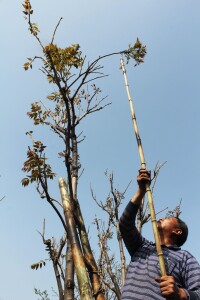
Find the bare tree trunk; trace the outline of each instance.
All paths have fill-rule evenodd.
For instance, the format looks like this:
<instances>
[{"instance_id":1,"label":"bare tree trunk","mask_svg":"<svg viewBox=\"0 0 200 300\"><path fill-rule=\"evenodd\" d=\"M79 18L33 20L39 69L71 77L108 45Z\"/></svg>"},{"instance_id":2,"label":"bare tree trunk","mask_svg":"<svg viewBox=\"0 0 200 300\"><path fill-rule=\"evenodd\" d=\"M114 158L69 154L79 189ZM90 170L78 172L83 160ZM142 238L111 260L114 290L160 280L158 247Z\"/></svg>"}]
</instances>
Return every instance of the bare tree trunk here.
<instances>
[{"instance_id":1,"label":"bare tree trunk","mask_svg":"<svg viewBox=\"0 0 200 300\"><path fill-rule=\"evenodd\" d=\"M66 269L65 273L64 290L64 300L74 300L74 266L72 253L71 246L69 239L67 241L66 258Z\"/></svg>"},{"instance_id":2,"label":"bare tree trunk","mask_svg":"<svg viewBox=\"0 0 200 300\"><path fill-rule=\"evenodd\" d=\"M121 266L121 270L122 286L123 286L125 281L126 273L126 261L124 253L123 244L120 230L119 229L119 224L118 222L116 227L117 233L117 237L119 245L120 254Z\"/></svg>"},{"instance_id":3,"label":"bare tree trunk","mask_svg":"<svg viewBox=\"0 0 200 300\"><path fill-rule=\"evenodd\" d=\"M62 286L60 274L58 268L57 262L55 261L53 261L53 265L56 278L58 288L59 296L59 300L64 300L63 288Z\"/></svg>"},{"instance_id":4,"label":"bare tree trunk","mask_svg":"<svg viewBox=\"0 0 200 300\"><path fill-rule=\"evenodd\" d=\"M74 209L76 217L78 222L77 223L82 247L84 255L84 257L87 269L88 270L94 296L96 300L105 300L104 296L101 290L101 286L100 279L98 272L98 268L91 249L88 237L80 207L80 206L77 199L77 193L78 171L79 168L78 163L78 156L77 139L75 133L72 138L72 154L73 152L72 161L72 182L73 194L73 198L75 201L75 209Z\"/></svg>"},{"instance_id":5,"label":"bare tree trunk","mask_svg":"<svg viewBox=\"0 0 200 300\"><path fill-rule=\"evenodd\" d=\"M78 223L80 237L83 250L84 254L84 257L87 269L88 269L89 275L93 290L93 293L96 300L105 300L104 294L103 293L101 289L101 284L97 265L92 252L89 241L88 237L81 213L80 209L79 207L78 218L79 222Z\"/></svg>"},{"instance_id":6,"label":"bare tree trunk","mask_svg":"<svg viewBox=\"0 0 200 300\"><path fill-rule=\"evenodd\" d=\"M66 183L64 179L62 178L60 179L59 180L59 185L61 193L63 203L63 207L66 220L67 228L71 246L72 247L72 251L73 259L76 271L79 288L81 300L92 300L92 295L88 277L86 272L85 263L82 254L77 232L71 205L68 193L68 188Z\"/></svg>"},{"instance_id":7,"label":"bare tree trunk","mask_svg":"<svg viewBox=\"0 0 200 300\"><path fill-rule=\"evenodd\" d=\"M47 248L47 252L48 251L53 264L54 271L56 279L58 289L59 299L60 300L64 300L64 296L62 284L61 279L60 273L58 267L58 261L57 252L54 252L54 248L53 250L52 248L51 239L45 240L44 235L44 231L42 235L43 241L43 242Z\"/></svg>"}]
</instances>

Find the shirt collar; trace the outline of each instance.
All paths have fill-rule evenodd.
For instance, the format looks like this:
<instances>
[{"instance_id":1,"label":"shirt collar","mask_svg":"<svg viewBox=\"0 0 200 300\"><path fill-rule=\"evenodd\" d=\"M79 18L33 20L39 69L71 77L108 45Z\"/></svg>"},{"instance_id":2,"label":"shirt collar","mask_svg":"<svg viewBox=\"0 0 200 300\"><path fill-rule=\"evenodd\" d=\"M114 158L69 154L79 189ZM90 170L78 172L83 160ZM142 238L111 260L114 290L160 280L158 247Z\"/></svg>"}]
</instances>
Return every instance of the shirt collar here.
<instances>
[{"instance_id":1,"label":"shirt collar","mask_svg":"<svg viewBox=\"0 0 200 300\"><path fill-rule=\"evenodd\" d=\"M168 249L178 251L176 250L181 250L181 248L176 245L167 246L165 245L161 245L162 248L167 248Z\"/></svg>"}]
</instances>

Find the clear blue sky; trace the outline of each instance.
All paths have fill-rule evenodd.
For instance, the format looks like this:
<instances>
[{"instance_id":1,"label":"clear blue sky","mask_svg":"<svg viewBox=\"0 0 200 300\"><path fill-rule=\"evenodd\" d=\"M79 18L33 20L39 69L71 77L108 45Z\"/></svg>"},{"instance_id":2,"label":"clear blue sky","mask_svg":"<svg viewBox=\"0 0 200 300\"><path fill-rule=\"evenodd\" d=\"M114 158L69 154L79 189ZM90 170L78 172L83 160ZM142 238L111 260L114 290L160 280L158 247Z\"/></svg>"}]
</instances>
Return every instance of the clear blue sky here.
<instances>
[{"instance_id":1,"label":"clear blue sky","mask_svg":"<svg viewBox=\"0 0 200 300\"><path fill-rule=\"evenodd\" d=\"M199 0L188 1L184 0L163 1L155 0L141 0L63 1L33 0L34 20L40 27L42 41L47 44L60 17L64 18L58 31L56 42L64 47L72 43L79 43L90 61L100 55L124 49L138 37L147 45L148 52L144 65L134 69L130 64L127 69L130 84L148 168L153 169L157 161L168 163L162 170L157 182L154 201L157 212L167 206L172 210L182 198L182 217L189 225L189 238L184 248L190 251L200 263L199 217L200 201L199 196L200 164L199 160L200 146L200 120L199 116L200 106L200 20L199 16L200 6ZM49 92L49 87L35 65L33 71L25 72L22 67L27 58L41 53L39 47L29 33L21 11L21 2L0 0L1 72L1 124L0 128L1 146L1 162L0 175L1 195L6 197L0 204L0 233L1 239L0 256L1 264L0 279L1 285L0 300L33 300L37 299L33 292L34 287L51 291L51 287L55 286L51 268L47 266L44 270L35 272L30 269L31 264L45 258L46 254L37 230L42 230L43 219L46 218L47 236L59 235L63 229L49 207L39 199L34 187L22 188L20 182L24 175L21 171L22 164L26 157L26 151L29 141L25 132L34 128L26 114L30 107L31 102L44 99ZM94 215L100 213L90 197L90 183L99 199L104 199L108 192L108 184L104 175L106 168L114 172L115 182L118 188L123 190L131 179L133 180L123 204L122 210L136 189L135 179L140 165L135 138L133 132L129 107L125 91L123 77L119 67L119 57L104 60L105 72L111 75L99 83L104 95L108 95L108 100L112 102L111 106L87 119L83 124L84 133L87 137L81 148L81 161L85 171L80 181L79 192L81 196L81 206L93 239L95 232L91 225ZM49 146L49 154L57 154L57 143L41 130L38 134ZM51 160L59 176L64 176L64 170L61 166L61 161ZM150 222L144 231L148 238L152 238ZM54 189L55 195L59 196L56 183ZM95 240L91 247L96 248Z\"/></svg>"}]
</instances>

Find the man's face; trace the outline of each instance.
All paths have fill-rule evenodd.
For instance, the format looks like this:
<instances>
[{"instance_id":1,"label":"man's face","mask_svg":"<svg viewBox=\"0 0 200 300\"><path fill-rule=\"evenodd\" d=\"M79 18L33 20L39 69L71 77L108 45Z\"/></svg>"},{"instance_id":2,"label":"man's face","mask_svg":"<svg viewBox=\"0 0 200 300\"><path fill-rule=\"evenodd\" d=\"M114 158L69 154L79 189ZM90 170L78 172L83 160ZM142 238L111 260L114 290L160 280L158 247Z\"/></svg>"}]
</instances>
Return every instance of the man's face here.
<instances>
[{"instance_id":1,"label":"man's face","mask_svg":"<svg viewBox=\"0 0 200 300\"><path fill-rule=\"evenodd\" d=\"M165 232L169 233L173 233L172 232L177 230L178 226L178 221L177 219L173 217L169 217L169 218L160 219L157 221L157 225L159 232L165 233Z\"/></svg>"}]
</instances>

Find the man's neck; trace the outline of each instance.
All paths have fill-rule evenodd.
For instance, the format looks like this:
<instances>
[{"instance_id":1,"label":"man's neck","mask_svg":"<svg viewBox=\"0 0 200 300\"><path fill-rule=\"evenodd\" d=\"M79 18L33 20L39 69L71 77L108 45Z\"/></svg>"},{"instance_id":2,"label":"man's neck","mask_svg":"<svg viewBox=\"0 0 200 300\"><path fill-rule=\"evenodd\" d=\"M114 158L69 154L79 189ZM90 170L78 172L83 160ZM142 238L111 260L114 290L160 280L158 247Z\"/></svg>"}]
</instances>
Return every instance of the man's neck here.
<instances>
[{"instance_id":1,"label":"man's neck","mask_svg":"<svg viewBox=\"0 0 200 300\"><path fill-rule=\"evenodd\" d=\"M161 245L163 245L167 247L174 246L176 245L176 243L171 237L165 236L165 237L161 235L160 236L160 241Z\"/></svg>"}]
</instances>

